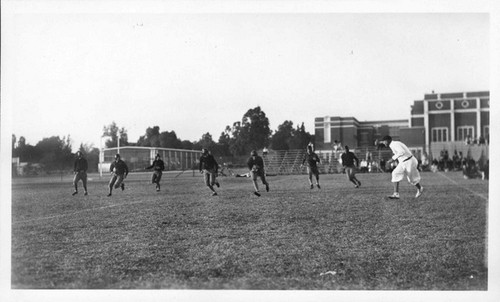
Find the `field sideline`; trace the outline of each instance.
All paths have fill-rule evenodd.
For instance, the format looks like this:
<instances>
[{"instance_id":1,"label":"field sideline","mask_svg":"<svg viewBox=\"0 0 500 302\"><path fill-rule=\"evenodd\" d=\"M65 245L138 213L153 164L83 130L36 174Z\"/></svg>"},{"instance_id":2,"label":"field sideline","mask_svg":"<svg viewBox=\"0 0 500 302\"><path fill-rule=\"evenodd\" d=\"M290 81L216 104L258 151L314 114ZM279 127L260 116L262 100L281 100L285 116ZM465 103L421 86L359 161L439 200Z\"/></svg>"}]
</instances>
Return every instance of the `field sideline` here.
<instances>
[{"instance_id":1,"label":"field sideline","mask_svg":"<svg viewBox=\"0 0 500 302\"><path fill-rule=\"evenodd\" d=\"M463 179L461 173L422 173L424 193L420 199L414 199L415 188L404 181L400 184L401 200L395 201L386 198L392 191L389 174L358 174L362 187L356 190L342 175L321 175L322 189L310 190L305 175L269 177L271 191L259 197L253 196L251 180L247 178L221 177L219 195L212 197L197 173L187 172L181 175L170 173L164 175L161 192L157 193L149 182L150 174L131 174L126 181L126 191L116 190L111 198L106 196L108 176L92 175L89 184L89 196L83 196L83 189L74 197L70 178L31 181L12 179L12 289L248 289L285 290L296 289L319 290L488 290L487 238L488 181Z\"/></svg>"}]
</instances>

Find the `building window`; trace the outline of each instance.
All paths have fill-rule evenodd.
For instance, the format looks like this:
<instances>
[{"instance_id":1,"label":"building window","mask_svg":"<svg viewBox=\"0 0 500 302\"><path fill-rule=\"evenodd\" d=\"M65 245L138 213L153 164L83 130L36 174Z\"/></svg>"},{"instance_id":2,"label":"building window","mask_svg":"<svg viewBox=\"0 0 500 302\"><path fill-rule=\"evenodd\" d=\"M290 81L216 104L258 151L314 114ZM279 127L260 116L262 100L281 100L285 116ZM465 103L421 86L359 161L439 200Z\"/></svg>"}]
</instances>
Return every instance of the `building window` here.
<instances>
[{"instance_id":1,"label":"building window","mask_svg":"<svg viewBox=\"0 0 500 302\"><path fill-rule=\"evenodd\" d=\"M446 127L438 127L436 128L432 128L431 132L432 134L431 141L434 142L445 142L449 140L448 137L448 128Z\"/></svg>"},{"instance_id":2,"label":"building window","mask_svg":"<svg viewBox=\"0 0 500 302\"><path fill-rule=\"evenodd\" d=\"M474 138L474 127L472 126L461 126L457 127L457 140L460 141L464 141L467 139L473 140Z\"/></svg>"}]
</instances>

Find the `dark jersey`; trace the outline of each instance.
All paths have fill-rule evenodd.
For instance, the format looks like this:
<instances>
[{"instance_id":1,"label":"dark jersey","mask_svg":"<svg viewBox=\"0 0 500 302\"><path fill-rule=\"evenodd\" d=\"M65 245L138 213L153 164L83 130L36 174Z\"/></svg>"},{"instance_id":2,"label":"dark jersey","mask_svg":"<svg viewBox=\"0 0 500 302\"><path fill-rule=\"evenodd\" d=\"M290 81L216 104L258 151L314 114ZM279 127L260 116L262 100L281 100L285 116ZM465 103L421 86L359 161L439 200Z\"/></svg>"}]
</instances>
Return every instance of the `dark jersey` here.
<instances>
[{"instance_id":1,"label":"dark jersey","mask_svg":"<svg viewBox=\"0 0 500 302\"><path fill-rule=\"evenodd\" d=\"M213 155L209 154L206 155L202 155L200 158L199 169L200 171L204 169L209 170L213 170L214 168L216 172L218 169L218 164Z\"/></svg>"},{"instance_id":2,"label":"dark jersey","mask_svg":"<svg viewBox=\"0 0 500 302\"><path fill-rule=\"evenodd\" d=\"M151 166L150 166L145 169L149 169L153 168L156 171L163 171L165 168L163 160L159 159L158 160L154 160Z\"/></svg>"},{"instance_id":3,"label":"dark jersey","mask_svg":"<svg viewBox=\"0 0 500 302\"><path fill-rule=\"evenodd\" d=\"M88 163L86 159L82 157L81 158L77 158L74 163L74 172L86 172L88 168Z\"/></svg>"},{"instance_id":4,"label":"dark jersey","mask_svg":"<svg viewBox=\"0 0 500 302\"><path fill-rule=\"evenodd\" d=\"M117 161L119 162L113 161L110 167L110 171L113 172L118 175L122 175L124 174L128 175L128 168L124 161L122 161L121 159Z\"/></svg>"},{"instance_id":5,"label":"dark jersey","mask_svg":"<svg viewBox=\"0 0 500 302\"><path fill-rule=\"evenodd\" d=\"M303 159L302 163L303 165L306 161L308 165L308 166L312 168L317 167L317 164L320 163L320 159L316 153L312 152L310 153L306 153Z\"/></svg>"},{"instance_id":6,"label":"dark jersey","mask_svg":"<svg viewBox=\"0 0 500 302\"><path fill-rule=\"evenodd\" d=\"M343 167L344 166L354 166L354 161L356 161L356 165L359 165L359 161L355 154L349 151L348 152L344 152L341 157Z\"/></svg>"},{"instance_id":7,"label":"dark jersey","mask_svg":"<svg viewBox=\"0 0 500 302\"><path fill-rule=\"evenodd\" d=\"M250 171L251 170L254 168L254 165L257 170L262 170L264 167L264 163L262 157L258 156L253 157L253 156L249 158L247 162L247 165Z\"/></svg>"}]
</instances>

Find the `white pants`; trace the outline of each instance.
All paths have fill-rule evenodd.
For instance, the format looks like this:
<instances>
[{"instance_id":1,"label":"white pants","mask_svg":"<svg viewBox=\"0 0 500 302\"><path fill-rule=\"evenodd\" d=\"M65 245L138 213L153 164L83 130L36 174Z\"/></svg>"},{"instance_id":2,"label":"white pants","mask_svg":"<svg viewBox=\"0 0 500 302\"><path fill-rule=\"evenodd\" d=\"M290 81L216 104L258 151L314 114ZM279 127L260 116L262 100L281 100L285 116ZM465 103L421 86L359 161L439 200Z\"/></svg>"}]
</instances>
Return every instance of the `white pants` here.
<instances>
[{"instance_id":1,"label":"white pants","mask_svg":"<svg viewBox=\"0 0 500 302\"><path fill-rule=\"evenodd\" d=\"M417 168L418 164L417 158L413 157L406 161L400 161L396 168L392 172L392 182L399 182L403 180L405 176L406 176L410 184L415 185L419 183L421 179L420 174Z\"/></svg>"}]
</instances>

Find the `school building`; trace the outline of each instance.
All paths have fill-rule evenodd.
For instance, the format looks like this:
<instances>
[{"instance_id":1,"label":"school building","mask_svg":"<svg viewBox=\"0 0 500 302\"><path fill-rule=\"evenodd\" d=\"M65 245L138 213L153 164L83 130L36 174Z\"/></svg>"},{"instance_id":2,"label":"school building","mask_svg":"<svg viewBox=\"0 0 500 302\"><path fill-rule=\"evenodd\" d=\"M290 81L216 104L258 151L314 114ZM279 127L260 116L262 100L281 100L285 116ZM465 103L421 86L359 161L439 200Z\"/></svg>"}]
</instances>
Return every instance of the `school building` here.
<instances>
[{"instance_id":1,"label":"school building","mask_svg":"<svg viewBox=\"0 0 500 302\"><path fill-rule=\"evenodd\" d=\"M339 141L344 145L348 145L353 148L373 147L376 139L379 139L386 135L390 135L396 140L401 140L411 148L431 152L433 145L441 148L443 146L463 144L468 140L472 143L484 142L486 146L489 142L490 120L489 91L478 91L480 92L438 93L425 94L423 99L414 101L410 111L408 119L360 122L354 117L327 116L315 118L315 141L317 150L331 150L335 140Z\"/></svg>"}]
</instances>

